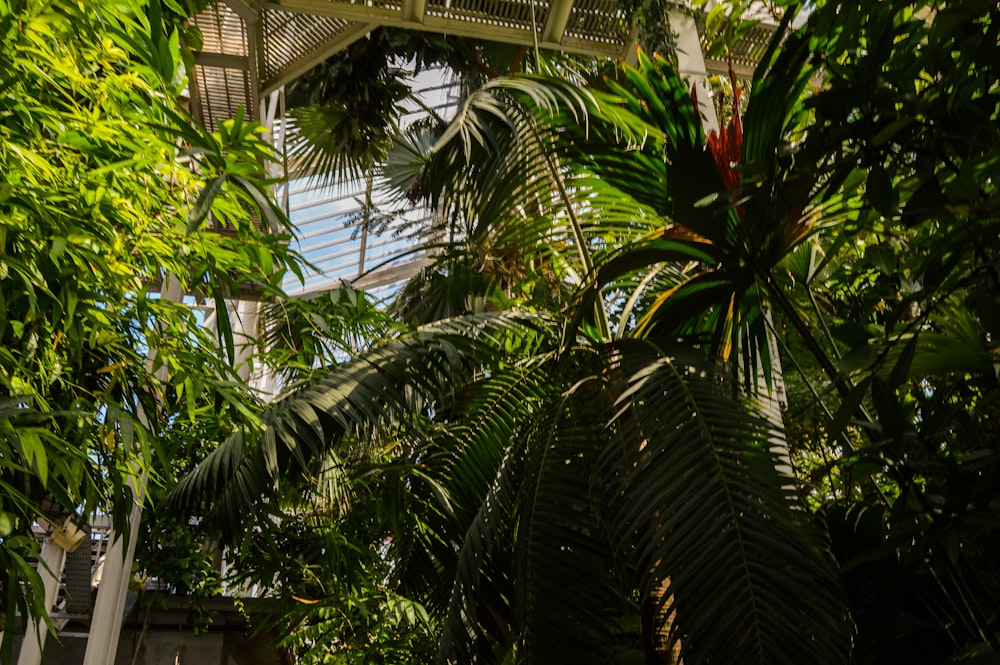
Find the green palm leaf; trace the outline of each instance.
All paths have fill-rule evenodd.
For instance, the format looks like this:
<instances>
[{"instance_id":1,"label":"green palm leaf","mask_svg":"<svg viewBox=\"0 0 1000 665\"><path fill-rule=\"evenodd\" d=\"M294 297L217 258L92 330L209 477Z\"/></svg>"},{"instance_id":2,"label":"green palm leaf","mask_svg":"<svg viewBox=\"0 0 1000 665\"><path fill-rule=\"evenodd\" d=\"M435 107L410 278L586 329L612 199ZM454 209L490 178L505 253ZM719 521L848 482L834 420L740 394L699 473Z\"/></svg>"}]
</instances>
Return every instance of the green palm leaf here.
<instances>
[{"instance_id":1,"label":"green palm leaf","mask_svg":"<svg viewBox=\"0 0 1000 665\"><path fill-rule=\"evenodd\" d=\"M616 650L622 646L616 631L618 618L636 613L619 573L626 566L627 552L614 550L602 496L602 477L598 464L599 452L608 444L607 423L612 414L612 403L596 375L583 381L552 403L526 434L530 443L518 501L515 553L515 604L520 632L520 663L610 663Z\"/></svg>"},{"instance_id":2,"label":"green palm leaf","mask_svg":"<svg viewBox=\"0 0 1000 665\"><path fill-rule=\"evenodd\" d=\"M558 386L552 386L548 372L552 355L543 353L522 362L492 369L489 374L467 385L452 407L435 414L440 427L420 449L419 456L428 473L433 475L448 498L450 511L435 510L423 517L427 528L413 540L419 541L419 553L402 537L395 539L418 558L414 561L407 560L400 576L409 587L416 573L421 592L429 594L435 607L451 613L460 612L469 617L478 617L476 593L464 599L456 596L458 589L478 588L480 552L492 546L495 525L476 525L484 505L504 503L507 486L503 479L511 463L508 459L511 443ZM462 636L476 629L476 620L464 619L459 622ZM506 614L505 604L490 606L491 613ZM488 592L493 596L502 595L495 589ZM434 571L419 568L428 564Z\"/></svg>"},{"instance_id":3,"label":"green palm leaf","mask_svg":"<svg viewBox=\"0 0 1000 665\"><path fill-rule=\"evenodd\" d=\"M463 534L449 608L444 618L441 651L444 662L490 662L499 653L516 653L518 662L608 663L621 650L639 648L639 633L623 634L615 618L639 616L635 599L663 604L663 614L676 617L662 632L681 644L686 663L842 662L846 657L849 629L832 562L791 489L794 481L779 473L770 424L747 411L709 369L668 357L646 342L624 342L606 347L602 355L611 363L606 369L592 352L576 351L549 368L549 388L562 385L561 392L533 405L495 452L504 451L477 512Z\"/></svg>"},{"instance_id":4,"label":"green palm leaf","mask_svg":"<svg viewBox=\"0 0 1000 665\"><path fill-rule=\"evenodd\" d=\"M673 360L648 346L633 342L615 347L622 392L618 400L617 435L602 457L608 469L620 479L622 491L615 504L614 519L624 546L636 548L643 595L650 598L666 582L665 611L675 617L670 639L680 642L684 662L745 663L845 662L850 634L831 556L821 547L804 511L798 509L793 480L779 473L779 461L771 447L771 425L737 405L721 384L703 367Z\"/></svg>"},{"instance_id":5,"label":"green palm leaf","mask_svg":"<svg viewBox=\"0 0 1000 665\"><path fill-rule=\"evenodd\" d=\"M276 498L283 483L314 483L319 464L343 437L373 425L386 426L420 414L435 403L449 403L455 390L484 363L533 349L552 322L538 315L503 313L472 316L439 322L376 347L339 366L269 408L263 418L264 431L255 438L248 432L236 432L212 454L172 492L172 501L180 507L195 509L212 500L211 514L229 534L239 531L242 519L266 496Z\"/></svg>"},{"instance_id":6,"label":"green palm leaf","mask_svg":"<svg viewBox=\"0 0 1000 665\"><path fill-rule=\"evenodd\" d=\"M504 455L488 483L489 491L474 504L479 508L463 535L441 641L442 661L451 663L490 662L498 651L518 653L525 662L599 662L593 658L609 654L611 628L610 609L622 606L620 593L611 582L598 580L609 577L609 541L604 537L591 490L591 474L601 442L606 413L594 408L593 390L572 399L560 396L563 372L551 357L534 364L535 384L516 390L531 400L522 400L516 419L519 425L497 441Z\"/></svg>"}]
</instances>

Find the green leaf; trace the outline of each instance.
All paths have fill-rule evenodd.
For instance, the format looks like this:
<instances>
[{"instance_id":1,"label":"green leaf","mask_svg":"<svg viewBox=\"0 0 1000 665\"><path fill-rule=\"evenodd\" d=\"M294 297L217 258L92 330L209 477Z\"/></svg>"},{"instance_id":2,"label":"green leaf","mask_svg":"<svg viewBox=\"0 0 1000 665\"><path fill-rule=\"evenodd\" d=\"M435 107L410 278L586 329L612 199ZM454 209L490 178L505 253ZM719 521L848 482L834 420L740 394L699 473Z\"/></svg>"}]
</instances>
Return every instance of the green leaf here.
<instances>
[{"instance_id":1,"label":"green leaf","mask_svg":"<svg viewBox=\"0 0 1000 665\"><path fill-rule=\"evenodd\" d=\"M877 211L886 216L892 216L898 207L899 201L899 196L893 185L891 178L886 168L879 164L869 168L866 184L866 195L869 202Z\"/></svg>"},{"instance_id":2,"label":"green leaf","mask_svg":"<svg viewBox=\"0 0 1000 665\"><path fill-rule=\"evenodd\" d=\"M270 192L266 193L258 183L253 182L242 176L232 176L232 180L245 192L249 195L256 205L257 209L264 217L271 233L279 234L287 228L288 224L280 213Z\"/></svg>"},{"instance_id":3,"label":"green leaf","mask_svg":"<svg viewBox=\"0 0 1000 665\"><path fill-rule=\"evenodd\" d=\"M684 662L840 662L846 655L850 636L843 625L844 602L836 588L834 571L798 518L789 484L780 471L773 447L774 433L766 421L741 409L696 361L672 359L632 344L617 348L627 383L618 400L617 433L603 454L609 465L627 478L624 492L615 503L611 522L628 546L639 548L639 570L648 570L642 591L656 598L665 612L677 612L670 639L679 641ZM792 614L814 626L796 638L787 632L785 619ZM806 576L793 581L785 572L792 569ZM711 530L697 527L712 523Z\"/></svg>"},{"instance_id":4,"label":"green leaf","mask_svg":"<svg viewBox=\"0 0 1000 665\"><path fill-rule=\"evenodd\" d=\"M8 512L0 511L0 538L5 538L12 533L16 525L16 520L14 515Z\"/></svg>"},{"instance_id":5,"label":"green leaf","mask_svg":"<svg viewBox=\"0 0 1000 665\"><path fill-rule=\"evenodd\" d=\"M22 454L28 467L32 469L37 476L43 488L47 486L48 480L48 458L43 441L37 432L26 429L22 429L18 431L18 438L20 445Z\"/></svg>"},{"instance_id":6,"label":"green leaf","mask_svg":"<svg viewBox=\"0 0 1000 665\"><path fill-rule=\"evenodd\" d=\"M893 439L898 439L902 437L907 417L905 412L897 397L896 390L888 385L885 381L876 376L873 381L872 398L873 405L878 415L880 424L884 435Z\"/></svg>"},{"instance_id":7,"label":"green leaf","mask_svg":"<svg viewBox=\"0 0 1000 665\"><path fill-rule=\"evenodd\" d=\"M861 370L870 367L880 355L882 350L878 345L866 343L853 349L842 357L838 364L839 369L841 373L848 375Z\"/></svg>"},{"instance_id":8,"label":"green leaf","mask_svg":"<svg viewBox=\"0 0 1000 665\"><path fill-rule=\"evenodd\" d=\"M907 340L902 352L893 367L887 381L887 385L892 389L896 389L903 384L909 375L912 364L916 355L919 333L915 333Z\"/></svg>"},{"instance_id":9,"label":"green leaf","mask_svg":"<svg viewBox=\"0 0 1000 665\"><path fill-rule=\"evenodd\" d=\"M849 422L858 412L869 390L873 378L870 374L852 388L846 397L842 400L827 429L827 440L832 443L838 440Z\"/></svg>"},{"instance_id":10,"label":"green leaf","mask_svg":"<svg viewBox=\"0 0 1000 665\"><path fill-rule=\"evenodd\" d=\"M876 134L872 139L872 144L876 146L880 146L888 142L900 131L915 122L915 119L910 117L902 117L894 120Z\"/></svg>"},{"instance_id":11,"label":"green leaf","mask_svg":"<svg viewBox=\"0 0 1000 665\"><path fill-rule=\"evenodd\" d=\"M188 215L187 232L191 233L198 229L207 216L211 209L216 197L221 189L226 180L226 176L218 176L205 185L195 204Z\"/></svg>"}]
</instances>

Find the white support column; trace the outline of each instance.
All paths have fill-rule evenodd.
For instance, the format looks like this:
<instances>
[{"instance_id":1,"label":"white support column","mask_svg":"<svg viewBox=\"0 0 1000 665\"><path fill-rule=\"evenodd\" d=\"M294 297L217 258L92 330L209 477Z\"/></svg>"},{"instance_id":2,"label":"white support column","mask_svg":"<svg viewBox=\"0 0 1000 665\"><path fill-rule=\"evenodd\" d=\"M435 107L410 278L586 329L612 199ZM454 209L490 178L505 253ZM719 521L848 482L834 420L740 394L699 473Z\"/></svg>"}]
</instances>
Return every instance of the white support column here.
<instances>
[{"instance_id":1,"label":"white support column","mask_svg":"<svg viewBox=\"0 0 1000 665\"><path fill-rule=\"evenodd\" d=\"M719 130L719 124L708 83L708 74L694 17L683 11L670 10L668 16L671 28L677 35L676 49L678 62L678 71L682 78L686 79L696 86L698 102L706 134Z\"/></svg>"},{"instance_id":2,"label":"white support column","mask_svg":"<svg viewBox=\"0 0 1000 665\"><path fill-rule=\"evenodd\" d=\"M137 477L133 477L131 484L136 497L129 515L129 531L127 539L120 534L111 534L114 539L108 548L91 624L83 665L114 665L118 645L134 555L145 494L147 477L144 473Z\"/></svg>"},{"instance_id":3,"label":"white support column","mask_svg":"<svg viewBox=\"0 0 1000 665\"><path fill-rule=\"evenodd\" d=\"M260 302L247 300L231 300L226 303L232 323L235 351L234 366L239 376L245 381L250 382L252 378L252 357L256 351L256 340L260 306Z\"/></svg>"},{"instance_id":4,"label":"white support column","mask_svg":"<svg viewBox=\"0 0 1000 665\"><path fill-rule=\"evenodd\" d=\"M133 464L129 483L133 491L134 500L128 519L129 529L127 539L112 532L91 623L83 665L114 665L116 657L134 556L148 476ZM164 279L160 298L173 302L182 302L183 294L178 281L167 274ZM139 405L137 417L143 427L147 429L149 424L146 414ZM151 367L156 355L156 348L149 351L148 365Z\"/></svg>"},{"instance_id":5,"label":"white support column","mask_svg":"<svg viewBox=\"0 0 1000 665\"><path fill-rule=\"evenodd\" d=\"M553 0L550 5L549 14L542 32L542 42L549 44L561 44L563 38L571 16L574 4L574 0Z\"/></svg>"},{"instance_id":6,"label":"white support column","mask_svg":"<svg viewBox=\"0 0 1000 665\"><path fill-rule=\"evenodd\" d=\"M43 584L46 611L50 612L56 600L65 557L66 551L50 537L46 537L41 547L39 571ZM40 665L44 646L48 633L48 627L44 619L33 622L29 620L18 658L17 665ZM30 629L31 623L35 623L35 630Z\"/></svg>"}]
</instances>

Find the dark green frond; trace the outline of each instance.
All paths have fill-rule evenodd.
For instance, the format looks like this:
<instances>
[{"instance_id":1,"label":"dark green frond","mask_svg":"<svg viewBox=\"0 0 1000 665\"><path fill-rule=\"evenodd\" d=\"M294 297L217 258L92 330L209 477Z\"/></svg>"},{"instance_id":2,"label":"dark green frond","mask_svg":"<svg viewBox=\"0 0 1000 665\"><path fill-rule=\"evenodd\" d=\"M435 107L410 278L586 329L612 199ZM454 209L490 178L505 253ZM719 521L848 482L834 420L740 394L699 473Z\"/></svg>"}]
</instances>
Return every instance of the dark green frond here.
<instances>
[{"instance_id":1,"label":"dark green frond","mask_svg":"<svg viewBox=\"0 0 1000 665\"><path fill-rule=\"evenodd\" d=\"M242 515L264 496L273 495L282 482L312 483L326 451L345 435L370 426L385 426L405 420L451 400L455 391L484 363L533 350L550 332L552 321L534 314L499 313L456 318L420 328L415 332L376 347L339 366L272 406L264 415L265 432L251 443L244 441L244 433L237 433L215 451L172 493L172 500L181 507L196 509L202 502L213 501L213 512L227 530L238 528Z\"/></svg>"},{"instance_id":2,"label":"dark green frond","mask_svg":"<svg viewBox=\"0 0 1000 665\"><path fill-rule=\"evenodd\" d=\"M615 638L615 620L628 613L629 599L615 573L622 567L615 563L616 558L627 559L627 552L615 551L608 535L607 513L602 500L604 482L598 463L600 451L608 445L607 424L612 414L612 404L598 374L582 380L552 404L527 433L526 470L521 482L516 515L518 534L515 546L516 583L514 600L520 639L519 662L545 664L612 663L614 650L620 647Z\"/></svg>"},{"instance_id":3,"label":"dark green frond","mask_svg":"<svg viewBox=\"0 0 1000 665\"><path fill-rule=\"evenodd\" d=\"M624 547L635 547L643 574L642 592L647 598L667 582L666 596L659 599L674 618L670 638L680 643L685 663L845 663L850 635L843 602L830 557L816 539L805 512L797 509L793 480L779 472L780 461L772 449L770 425L733 400L706 368L676 360L634 342L614 348L623 391L618 400L617 436L604 452L605 464L621 477L622 494L617 498L614 522L619 525Z\"/></svg>"},{"instance_id":4,"label":"dark green frond","mask_svg":"<svg viewBox=\"0 0 1000 665\"><path fill-rule=\"evenodd\" d=\"M462 549L462 534L474 528L478 513L503 466L509 447L519 431L558 388L550 383L551 357L544 352L529 361L494 367L489 373L466 385L453 402L435 413L434 430L423 429L424 440L415 456L428 477L432 477L448 506L437 507L421 515L422 528L412 534L401 533L394 536L394 553L400 554L400 576L409 588L416 588L431 599L429 604L443 614L449 603L455 578L453 572L459 559L474 554ZM429 506L441 506L442 498L424 496Z\"/></svg>"},{"instance_id":5,"label":"dark green frond","mask_svg":"<svg viewBox=\"0 0 1000 665\"><path fill-rule=\"evenodd\" d=\"M355 115L350 108L333 103L296 108L289 111L289 130L287 140L287 157L291 171L298 177L306 177L327 185L351 178L361 178L386 156L390 143L390 128L377 123L369 125Z\"/></svg>"},{"instance_id":6,"label":"dark green frond","mask_svg":"<svg viewBox=\"0 0 1000 665\"><path fill-rule=\"evenodd\" d=\"M495 559L502 556L498 535L504 527L512 507L520 449L508 448L474 518L462 537L451 586L449 603L444 617L439 645L440 660L448 665L479 662L491 662L492 642L502 641L510 636L508 601L496 591L506 585L497 583L504 567L496 565Z\"/></svg>"},{"instance_id":7,"label":"dark green frond","mask_svg":"<svg viewBox=\"0 0 1000 665\"><path fill-rule=\"evenodd\" d=\"M446 483L457 507L457 521L465 533L456 544L457 557L449 568L455 571L454 578L448 580L450 595L443 625L441 653L445 662L467 663L484 656L477 645L489 639L508 644L512 637L511 579L510 544L517 533L512 516L524 472L525 456L522 433L560 390L559 382L553 382L554 358L548 354L540 354L529 362L492 372L488 378L469 387L469 397L458 402L456 412L445 416L458 424L451 429L452 445L441 454Z\"/></svg>"}]
</instances>

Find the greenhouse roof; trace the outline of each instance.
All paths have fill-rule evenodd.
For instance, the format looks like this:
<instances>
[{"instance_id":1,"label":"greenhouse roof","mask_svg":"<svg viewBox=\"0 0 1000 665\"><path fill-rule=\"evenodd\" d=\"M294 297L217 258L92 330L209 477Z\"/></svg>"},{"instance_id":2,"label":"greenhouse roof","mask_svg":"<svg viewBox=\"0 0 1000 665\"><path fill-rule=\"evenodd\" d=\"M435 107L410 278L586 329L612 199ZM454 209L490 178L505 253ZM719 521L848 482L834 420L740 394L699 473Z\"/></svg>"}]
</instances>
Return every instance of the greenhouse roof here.
<instances>
[{"instance_id":1,"label":"greenhouse roof","mask_svg":"<svg viewBox=\"0 0 1000 665\"><path fill-rule=\"evenodd\" d=\"M191 89L195 114L211 129L221 120L233 117L240 106L257 115L260 99L283 86L381 25L441 33L588 54L621 57L630 51L636 34L617 8L616 0L350 0L220 0L196 16L194 22L205 38L197 57Z\"/></svg>"},{"instance_id":2,"label":"greenhouse roof","mask_svg":"<svg viewBox=\"0 0 1000 665\"><path fill-rule=\"evenodd\" d=\"M273 130L279 143L284 109L276 91L378 27L390 26L616 58L632 54L637 34L618 9L616 0L217 0L192 19L204 37L189 85L194 116L212 131L241 109ZM339 183L334 189L300 181L282 171L291 181L281 196L297 232L296 247L311 264L304 285L286 284L290 292L323 290L346 280L366 289L389 288L424 265L427 258L412 250L420 240L393 227L374 234L350 228L366 186L363 181ZM725 61L708 57L699 66L701 72L726 73L732 66L738 75L747 77L765 49L775 26L764 20L742 36ZM420 82L413 90L447 117L456 100L448 95L448 83L438 80ZM426 215L415 210L406 217ZM400 218L404 226L414 220Z\"/></svg>"}]
</instances>

